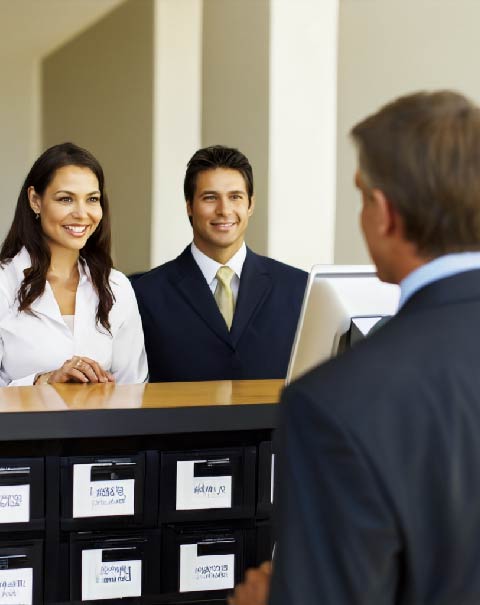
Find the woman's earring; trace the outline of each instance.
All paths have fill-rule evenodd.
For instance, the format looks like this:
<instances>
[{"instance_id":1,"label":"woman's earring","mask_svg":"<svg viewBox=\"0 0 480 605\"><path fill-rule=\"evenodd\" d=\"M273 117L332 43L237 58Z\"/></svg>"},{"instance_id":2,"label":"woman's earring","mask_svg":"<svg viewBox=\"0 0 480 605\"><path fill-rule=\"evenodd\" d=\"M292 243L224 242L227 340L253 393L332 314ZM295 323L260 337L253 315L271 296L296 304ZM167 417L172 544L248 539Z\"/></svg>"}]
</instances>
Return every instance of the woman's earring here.
<instances>
[{"instance_id":1,"label":"woman's earring","mask_svg":"<svg viewBox=\"0 0 480 605\"><path fill-rule=\"evenodd\" d=\"M40 212L36 213L35 214L35 220L37 220L37 222L40 218Z\"/></svg>"}]
</instances>

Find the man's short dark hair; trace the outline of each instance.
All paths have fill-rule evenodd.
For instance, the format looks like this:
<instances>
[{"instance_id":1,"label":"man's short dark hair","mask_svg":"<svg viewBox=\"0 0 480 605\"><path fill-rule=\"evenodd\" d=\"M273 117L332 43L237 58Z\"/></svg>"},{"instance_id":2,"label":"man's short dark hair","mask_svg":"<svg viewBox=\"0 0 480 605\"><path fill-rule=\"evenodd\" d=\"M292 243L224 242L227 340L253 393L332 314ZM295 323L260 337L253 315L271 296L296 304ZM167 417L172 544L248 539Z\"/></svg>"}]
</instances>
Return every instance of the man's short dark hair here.
<instances>
[{"instance_id":1,"label":"man's short dark hair","mask_svg":"<svg viewBox=\"0 0 480 605\"><path fill-rule=\"evenodd\" d=\"M197 150L188 163L184 181L184 192L185 200L191 203L195 195L197 176L200 172L218 168L225 168L239 171L242 175L245 181L248 197L250 202L253 195L254 188L253 177L253 170L246 156L238 150L220 145L215 145Z\"/></svg>"},{"instance_id":2,"label":"man's short dark hair","mask_svg":"<svg viewBox=\"0 0 480 605\"><path fill-rule=\"evenodd\" d=\"M452 91L422 92L402 97L388 104L355 126L351 133L359 152L359 168L367 187L380 189L399 212L404 221L406 238L416 244L419 253L428 257L435 257L446 253L480 249L480 109L464 96Z\"/></svg>"}]
</instances>

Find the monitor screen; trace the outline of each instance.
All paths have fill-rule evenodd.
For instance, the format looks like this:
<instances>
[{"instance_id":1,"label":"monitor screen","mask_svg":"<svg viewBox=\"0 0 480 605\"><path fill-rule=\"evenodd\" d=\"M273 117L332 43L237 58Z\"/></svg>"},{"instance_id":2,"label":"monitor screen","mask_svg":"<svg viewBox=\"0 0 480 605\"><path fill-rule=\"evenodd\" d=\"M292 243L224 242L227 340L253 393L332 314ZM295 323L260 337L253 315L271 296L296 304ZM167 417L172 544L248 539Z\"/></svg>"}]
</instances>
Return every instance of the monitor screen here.
<instances>
[{"instance_id":1,"label":"monitor screen","mask_svg":"<svg viewBox=\"0 0 480 605\"><path fill-rule=\"evenodd\" d=\"M398 286L379 281L374 266L363 266L317 265L312 268L307 284L290 359L287 375L287 383L339 352L353 345L367 334L381 319L396 314L400 291Z\"/></svg>"}]
</instances>

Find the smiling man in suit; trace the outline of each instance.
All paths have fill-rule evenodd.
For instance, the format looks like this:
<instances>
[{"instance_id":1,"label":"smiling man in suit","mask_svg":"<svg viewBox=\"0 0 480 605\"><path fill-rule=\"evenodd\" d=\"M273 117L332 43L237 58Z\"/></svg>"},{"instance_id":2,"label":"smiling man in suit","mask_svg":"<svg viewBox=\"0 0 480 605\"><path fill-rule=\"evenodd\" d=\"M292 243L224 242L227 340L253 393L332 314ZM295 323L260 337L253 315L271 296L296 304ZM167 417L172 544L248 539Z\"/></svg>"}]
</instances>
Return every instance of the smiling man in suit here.
<instances>
[{"instance_id":1,"label":"smiling man in suit","mask_svg":"<svg viewBox=\"0 0 480 605\"><path fill-rule=\"evenodd\" d=\"M278 538L269 605L477 605L480 601L480 396L479 346L480 326L480 108L458 93L443 91L432 93L418 93L398 99L356 125L352 131L359 159L356 183L362 197L361 226L380 279L401 285L400 310L386 325L345 353L311 371L285 389L280 406L280 424L276 465ZM271 571L267 565L249 574L230 602L234 605L264 605Z\"/></svg>"},{"instance_id":2,"label":"smiling man in suit","mask_svg":"<svg viewBox=\"0 0 480 605\"><path fill-rule=\"evenodd\" d=\"M250 218L254 212L255 204L252 168L247 158L238 150L218 145L198 150L188 163L184 184L187 213L193 229L193 242L174 260L154 269L133 282L143 323L151 382L276 378L285 377L307 277L305 272L255 253L246 247L244 240Z\"/></svg>"}]
</instances>

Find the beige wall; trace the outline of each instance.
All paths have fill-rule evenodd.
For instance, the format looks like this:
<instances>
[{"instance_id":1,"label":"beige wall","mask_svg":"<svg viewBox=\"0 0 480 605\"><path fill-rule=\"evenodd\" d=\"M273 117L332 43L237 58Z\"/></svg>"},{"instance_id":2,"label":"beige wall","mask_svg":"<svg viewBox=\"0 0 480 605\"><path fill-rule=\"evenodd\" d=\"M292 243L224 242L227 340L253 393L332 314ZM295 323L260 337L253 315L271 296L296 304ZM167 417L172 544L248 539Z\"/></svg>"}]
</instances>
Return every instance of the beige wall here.
<instances>
[{"instance_id":1,"label":"beige wall","mask_svg":"<svg viewBox=\"0 0 480 605\"><path fill-rule=\"evenodd\" d=\"M29 55L16 55L0 57L0 75L2 86L0 97L0 165L2 169L0 181L0 213L2 217L0 224L0 242L4 239L13 217L15 206L19 192L28 171L36 156L38 141L38 130L39 92L37 62Z\"/></svg>"},{"instance_id":2,"label":"beige wall","mask_svg":"<svg viewBox=\"0 0 480 605\"><path fill-rule=\"evenodd\" d=\"M478 74L480 3L476 0L341 0L339 28L337 197L335 261L339 263L361 263L369 260L358 229L359 198L353 186L353 174L356 162L354 150L348 138L348 133L353 124L393 97L420 89L455 88L480 101L480 81Z\"/></svg>"},{"instance_id":3,"label":"beige wall","mask_svg":"<svg viewBox=\"0 0 480 605\"><path fill-rule=\"evenodd\" d=\"M43 63L43 147L70 140L91 150L98 158L104 167L112 211L114 254L116 266L127 273L148 268L150 260L150 229L152 181L153 55L153 0L129 0L90 28L46 58Z\"/></svg>"},{"instance_id":4,"label":"beige wall","mask_svg":"<svg viewBox=\"0 0 480 605\"><path fill-rule=\"evenodd\" d=\"M249 159L254 170L256 205L254 216L250 222L247 239L250 246L262 255L268 252L268 180L269 136L268 132L269 114L269 0L204 0L203 23L203 72L202 95L202 145L223 144L239 148Z\"/></svg>"},{"instance_id":5,"label":"beige wall","mask_svg":"<svg viewBox=\"0 0 480 605\"><path fill-rule=\"evenodd\" d=\"M185 162L198 146L219 143L240 147L252 161L256 180L257 209L249 228L248 243L256 250L307 268L312 262L328 262L332 247L336 263L361 263L369 261L357 226L359 201L352 183L356 155L346 133L355 122L392 97L420 88L454 87L480 100L480 81L476 75L477 33L480 11L479 0L339 0L337 152L328 128L328 120L335 124L334 96L326 89L334 79L335 44L334 25L336 0L330 0L329 12L315 0L202 0L187 0L130 0L51 56L44 62L44 144L73 139L93 150L105 166L114 212L114 230L117 264L127 272L143 269L173 257L190 238L191 232L185 218L181 188ZM324 171L335 171L335 162L327 162L324 140L332 140L329 150L337 160L335 228L330 215L328 176ZM319 151L309 151L308 160L322 168L317 173L294 155L290 178L285 186L291 151L302 147L302 140L311 144L314 138ZM8 97L25 105L30 79ZM318 238L305 230L306 221ZM16 193L19 183L7 186ZM317 204L324 214L316 217ZM298 182L306 191L298 194ZM328 20L329 30L320 30ZM306 184L305 175L315 178ZM294 41L301 34L301 44Z\"/></svg>"},{"instance_id":6,"label":"beige wall","mask_svg":"<svg viewBox=\"0 0 480 605\"><path fill-rule=\"evenodd\" d=\"M272 0L270 27L270 95L269 118L270 130L269 215L268 219L269 237L268 255L308 271L314 264L333 263L336 177L336 97L338 0Z\"/></svg>"},{"instance_id":7,"label":"beige wall","mask_svg":"<svg viewBox=\"0 0 480 605\"><path fill-rule=\"evenodd\" d=\"M220 143L237 147L248 156L254 169L256 185L256 209L247 234L247 243L257 251L293 265L308 269L315 263L333 261L333 238L335 213L336 67L338 0L204 0L203 26L202 143L206 145Z\"/></svg>"},{"instance_id":8,"label":"beige wall","mask_svg":"<svg viewBox=\"0 0 480 605\"><path fill-rule=\"evenodd\" d=\"M41 150L41 117L40 62L42 57L81 29L86 27L122 0L68 0L68 8L62 0L22 0L16 2L12 0L0 0L0 161L1 170L0 187L0 211L2 218L0 225L0 242L3 238L10 225L19 191L29 169Z\"/></svg>"},{"instance_id":9,"label":"beige wall","mask_svg":"<svg viewBox=\"0 0 480 605\"><path fill-rule=\"evenodd\" d=\"M186 213L183 191L183 182L187 160L201 144L202 0L163 0L155 3L154 86L153 182L150 265L155 266L176 257L191 240L192 232Z\"/></svg>"}]
</instances>

